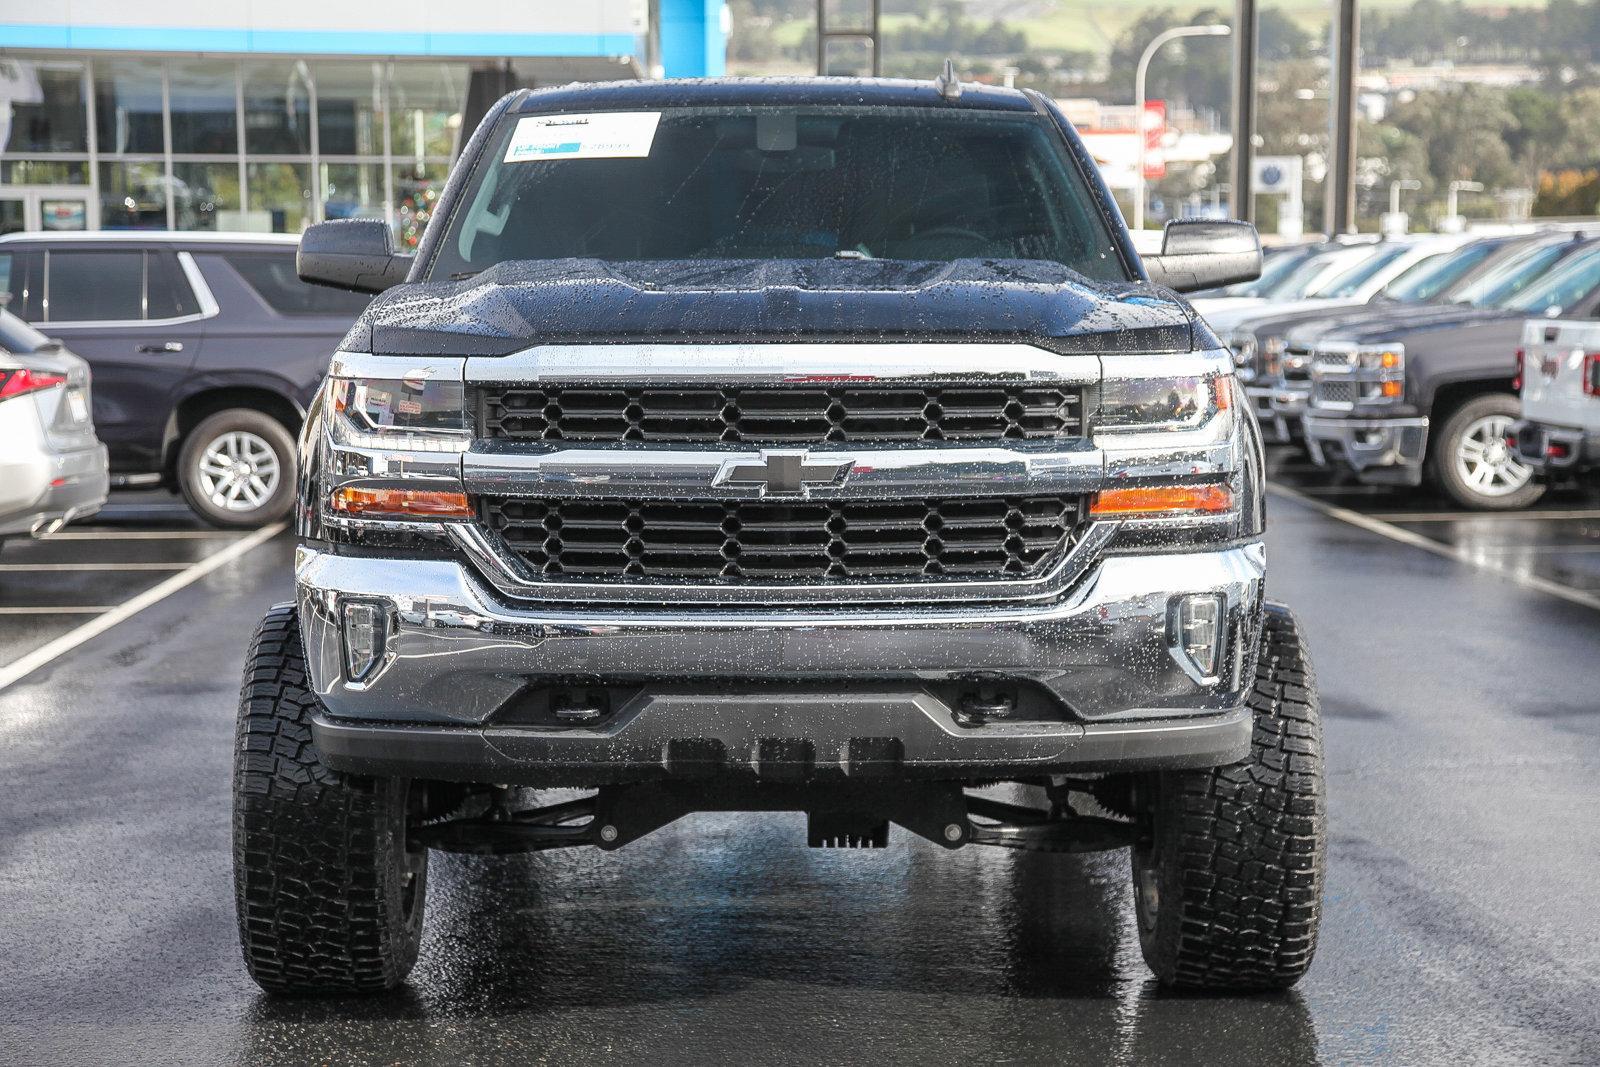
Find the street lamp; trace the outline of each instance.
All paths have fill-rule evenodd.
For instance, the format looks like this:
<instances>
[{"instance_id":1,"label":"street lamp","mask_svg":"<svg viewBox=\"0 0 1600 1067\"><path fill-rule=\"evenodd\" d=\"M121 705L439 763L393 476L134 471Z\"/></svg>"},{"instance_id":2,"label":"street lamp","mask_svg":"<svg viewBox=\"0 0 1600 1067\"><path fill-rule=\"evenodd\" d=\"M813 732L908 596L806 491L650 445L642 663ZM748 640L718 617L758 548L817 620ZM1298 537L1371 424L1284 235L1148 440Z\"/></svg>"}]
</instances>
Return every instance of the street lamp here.
<instances>
[{"instance_id":1,"label":"street lamp","mask_svg":"<svg viewBox=\"0 0 1600 1067\"><path fill-rule=\"evenodd\" d=\"M1421 182L1413 179L1397 179L1390 182L1390 214L1398 214L1400 210L1400 193L1402 189L1409 190L1417 190L1422 187Z\"/></svg>"},{"instance_id":2,"label":"street lamp","mask_svg":"<svg viewBox=\"0 0 1600 1067\"><path fill-rule=\"evenodd\" d=\"M1459 180L1449 182L1447 190L1447 215L1452 218L1458 217L1458 195L1459 191L1476 192L1482 192L1484 188L1483 184L1475 181Z\"/></svg>"},{"instance_id":3,"label":"street lamp","mask_svg":"<svg viewBox=\"0 0 1600 1067\"><path fill-rule=\"evenodd\" d=\"M1170 41L1184 37L1207 36L1229 36L1232 28L1224 23L1173 28L1158 34L1145 49L1136 68L1136 87L1135 116L1138 133L1138 151L1136 177L1136 194L1134 204L1134 230L1142 230L1145 208L1145 180L1146 140L1145 117L1146 77L1149 63L1157 51Z\"/></svg>"}]
</instances>

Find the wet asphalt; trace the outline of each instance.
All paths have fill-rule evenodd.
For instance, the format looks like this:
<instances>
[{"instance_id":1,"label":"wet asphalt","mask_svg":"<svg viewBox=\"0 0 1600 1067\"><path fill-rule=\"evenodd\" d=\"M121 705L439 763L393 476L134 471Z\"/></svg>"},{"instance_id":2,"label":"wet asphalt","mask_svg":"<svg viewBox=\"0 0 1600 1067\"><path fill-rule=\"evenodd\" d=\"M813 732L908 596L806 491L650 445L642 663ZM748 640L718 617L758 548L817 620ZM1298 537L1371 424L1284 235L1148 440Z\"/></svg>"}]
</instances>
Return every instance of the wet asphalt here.
<instances>
[{"instance_id":1,"label":"wet asphalt","mask_svg":"<svg viewBox=\"0 0 1600 1067\"><path fill-rule=\"evenodd\" d=\"M230 744L241 654L262 610L289 597L292 543L280 535L0 691L0 1064L457 1063L1600 1063L1600 685L1600 494L1559 493L1527 517L1468 517L1427 496L1343 485L1309 473L1291 455L1280 462L1271 500L1270 593L1296 607L1312 642L1327 723L1332 849L1320 951L1308 979L1286 996L1187 999L1160 993L1144 969L1133 932L1126 857L1033 855L973 847L952 854L897 832L883 852L807 850L800 816L700 816L609 855L586 849L499 860L435 855L422 960L406 988L380 999L284 1000L261 995L243 973L235 940L228 830ZM9 544L0 553L0 669L238 538L205 531L166 497L119 497L100 520L43 543ZM1344 520L1343 508L1438 545L1435 552Z\"/></svg>"}]
</instances>

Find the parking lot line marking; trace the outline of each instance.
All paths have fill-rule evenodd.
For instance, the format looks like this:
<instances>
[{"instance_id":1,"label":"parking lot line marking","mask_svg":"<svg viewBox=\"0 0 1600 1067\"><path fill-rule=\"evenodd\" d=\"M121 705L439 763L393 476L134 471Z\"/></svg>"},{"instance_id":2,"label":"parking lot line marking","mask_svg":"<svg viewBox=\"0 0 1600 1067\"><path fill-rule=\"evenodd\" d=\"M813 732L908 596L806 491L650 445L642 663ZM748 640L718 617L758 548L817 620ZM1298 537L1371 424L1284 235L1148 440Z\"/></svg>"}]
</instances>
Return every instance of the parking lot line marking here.
<instances>
[{"instance_id":1,"label":"parking lot line marking","mask_svg":"<svg viewBox=\"0 0 1600 1067\"><path fill-rule=\"evenodd\" d=\"M279 522L237 539L156 585L9 664L0 667L0 691L118 624L174 594L222 567L242 557L284 530L287 524Z\"/></svg>"},{"instance_id":2,"label":"parking lot line marking","mask_svg":"<svg viewBox=\"0 0 1600 1067\"><path fill-rule=\"evenodd\" d=\"M1523 519L1583 520L1600 518L1600 509L1582 509L1566 510L1543 509L1487 513L1415 512L1373 513L1372 517L1391 522L1413 522L1418 523L1456 521L1505 521Z\"/></svg>"},{"instance_id":3,"label":"parking lot line marking","mask_svg":"<svg viewBox=\"0 0 1600 1067\"><path fill-rule=\"evenodd\" d=\"M1519 573L1512 569L1476 556L1468 550L1436 541L1377 518L1319 500L1281 484L1268 482L1268 493L1297 501L1330 517L1387 538L1472 567L1557 598L1600 612L1600 596L1591 595L1538 576Z\"/></svg>"},{"instance_id":4,"label":"parking lot line marking","mask_svg":"<svg viewBox=\"0 0 1600 1067\"><path fill-rule=\"evenodd\" d=\"M46 607L24 606L0 606L0 615L72 614L99 614L113 610L113 606L62 606Z\"/></svg>"},{"instance_id":5,"label":"parking lot line marking","mask_svg":"<svg viewBox=\"0 0 1600 1067\"><path fill-rule=\"evenodd\" d=\"M39 539L46 541L71 540L105 540L112 539L127 540L156 539L235 539L241 535L226 531L175 530L162 531L74 530L54 533Z\"/></svg>"},{"instance_id":6,"label":"parking lot line marking","mask_svg":"<svg viewBox=\"0 0 1600 1067\"><path fill-rule=\"evenodd\" d=\"M0 564L0 573L99 571L178 571L190 565L186 562L131 562L124 563Z\"/></svg>"}]
</instances>

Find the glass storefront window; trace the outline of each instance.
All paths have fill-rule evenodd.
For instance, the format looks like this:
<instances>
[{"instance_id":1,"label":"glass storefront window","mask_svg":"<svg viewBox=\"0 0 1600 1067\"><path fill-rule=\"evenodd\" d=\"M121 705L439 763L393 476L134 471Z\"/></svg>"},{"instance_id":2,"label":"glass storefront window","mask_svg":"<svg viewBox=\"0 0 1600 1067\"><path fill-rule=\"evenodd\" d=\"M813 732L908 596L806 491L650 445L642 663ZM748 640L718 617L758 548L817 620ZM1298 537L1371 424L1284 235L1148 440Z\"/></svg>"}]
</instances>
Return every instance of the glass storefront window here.
<instances>
[{"instance_id":1,"label":"glass storefront window","mask_svg":"<svg viewBox=\"0 0 1600 1067\"><path fill-rule=\"evenodd\" d=\"M382 164L326 163L321 166L320 192L324 203L324 216L329 219L356 218L387 218Z\"/></svg>"},{"instance_id":2,"label":"glass storefront window","mask_svg":"<svg viewBox=\"0 0 1600 1067\"><path fill-rule=\"evenodd\" d=\"M312 220L312 190L309 164L275 163L248 163L247 168L247 183L249 202L244 228L263 232L300 233Z\"/></svg>"},{"instance_id":3,"label":"glass storefront window","mask_svg":"<svg viewBox=\"0 0 1600 1067\"><path fill-rule=\"evenodd\" d=\"M391 153L396 160L410 159L420 161L426 157L454 158L469 80L469 68L463 64L437 63L396 63L391 66L390 92Z\"/></svg>"},{"instance_id":4,"label":"glass storefront window","mask_svg":"<svg viewBox=\"0 0 1600 1067\"><path fill-rule=\"evenodd\" d=\"M168 90L171 113L172 151L177 154L235 154L238 149L237 120L237 64L230 62L172 61L168 67Z\"/></svg>"},{"instance_id":5,"label":"glass storefront window","mask_svg":"<svg viewBox=\"0 0 1600 1067\"><path fill-rule=\"evenodd\" d=\"M87 117L83 63L48 60L37 60L0 56L0 109L9 104L10 124L0 123L0 152L31 153L86 152L88 148Z\"/></svg>"},{"instance_id":6,"label":"glass storefront window","mask_svg":"<svg viewBox=\"0 0 1600 1067\"><path fill-rule=\"evenodd\" d=\"M101 163L99 167L100 197L100 224L103 229L167 229L165 171L161 160L148 161Z\"/></svg>"},{"instance_id":7,"label":"glass storefront window","mask_svg":"<svg viewBox=\"0 0 1600 1067\"><path fill-rule=\"evenodd\" d=\"M96 120L99 154L104 155L159 154L164 152L162 63L156 60L97 60L94 65Z\"/></svg>"},{"instance_id":8,"label":"glass storefront window","mask_svg":"<svg viewBox=\"0 0 1600 1067\"><path fill-rule=\"evenodd\" d=\"M79 161L37 160L2 160L0 164L0 185L88 185L88 163Z\"/></svg>"},{"instance_id":9,"label":"glass storefront window","mask_svg":"<svg viewBox=\"0 0 1600 1067\"><path fill-rule=\"evenodd\" d=\"M442 190L449 170L449 164L407 164L397 165L394 169L395 212L399 243L402 249L415 249L430 220L439 194Z\"/></svg>"},{"instance_id":10,"label":"glass storefront window","mask_svg":"<svg viewBox=\"0 0 1600 1067\"><path fill-rule=\"evenodd\" d=\"M311 86L309 69L303 61L248 63L243 68L243 82L246 154L291 155L310 155L311 149L310 113Z\"/></svg>"},{"instance_id":11,"label":"glass storefront window","mask_svg":"<svg viewBox=\"0 0 1600 1067\"><path fill-rule=\"evenodd\" d=\"M240 228L239 167L232 163L208 163L178 162L174 165L174 228L180 230L230 230Z\"/></svg>"},{"instance_id":12,"label":"glass storefront window","mask_svg":"<svg viewBox=\"0 0 1600 1067\"><path fill-rule=\"evenodd\" d=\"M317 118L320 154L324 156L382 156L384 149L380 119L383 112L383 95L386 64L381 62L319 63L312 67L317 99Z\"/></svg>"}]
</instances>

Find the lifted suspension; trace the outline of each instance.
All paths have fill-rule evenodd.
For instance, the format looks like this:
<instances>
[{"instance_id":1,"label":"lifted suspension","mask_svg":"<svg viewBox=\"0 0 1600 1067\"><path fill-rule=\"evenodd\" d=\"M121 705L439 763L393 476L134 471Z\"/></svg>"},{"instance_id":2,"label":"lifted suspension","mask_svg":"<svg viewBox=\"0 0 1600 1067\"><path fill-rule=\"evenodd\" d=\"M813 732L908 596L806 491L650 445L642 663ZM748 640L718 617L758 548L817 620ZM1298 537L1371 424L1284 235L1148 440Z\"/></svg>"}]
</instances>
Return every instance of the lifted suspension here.
<instances>
[{"instance_id":1,"label":"lifted suspension","mask_svg":"<svg viewBox=\"0 0 1600 1067\"><path fill-rule=\"evenodd\" d=\"M538 807L512 807L513 791L495 791L485 808L410 827L412 843L446 851L477 854L506 854L585 845L613 851L692 813L720 811L792 811L806 814L811 847L881 848L887 845L890 822L950 850L972 843L1045 852L1095 852L1134 844L1138 827L1131 821L1079 814L1069 807L1062 792L1052 789L1052 806L1043 809L968 794L960 784L907 782L891 784L689 783L661 782L602 787L594 795Z\"/></svg>"}]
</instances>

